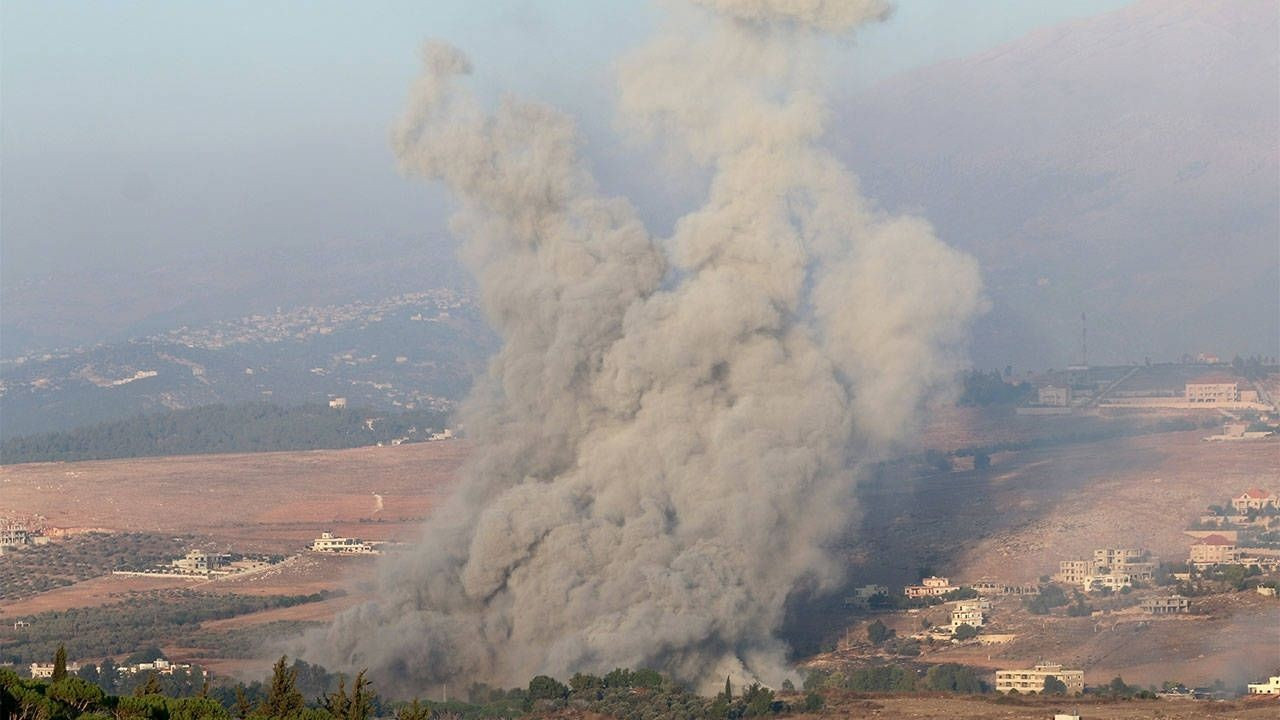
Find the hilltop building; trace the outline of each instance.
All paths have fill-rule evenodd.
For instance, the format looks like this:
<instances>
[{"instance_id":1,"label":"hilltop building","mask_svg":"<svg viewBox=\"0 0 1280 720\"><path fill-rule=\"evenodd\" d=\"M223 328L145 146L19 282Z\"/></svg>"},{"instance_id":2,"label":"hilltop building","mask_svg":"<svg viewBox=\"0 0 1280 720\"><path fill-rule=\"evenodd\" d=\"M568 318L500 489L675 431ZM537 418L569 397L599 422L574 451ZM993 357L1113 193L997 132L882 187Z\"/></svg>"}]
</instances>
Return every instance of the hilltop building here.
<instances>
[{"instance_id":1,"label":"hilltop building","mask_svg":"<svg viewBox=\"0 0 1280 720\"><path fill-rule=\"evenodd\" d=\"M1023 694L1031 692L1043 693L1046 678L1052 676L1063 682L1066 686L1068 693L1082 693L1084 689L1083 670L1064 670L1060 664L1042 662L1036 664L1033 669L998 670L996 674L996 691L1006 693L1015 690Z\"/></svg>"},{"instance_id":2,"label":"hilltop building","mask_svg":"<svg viewBox=\"0 0 1280 720\"><path fill-rule=\"evenodd\" d=\"M1239 551L1235 543L1219 534L1211 534L1201 539L1191 546L1188 562L1193 566L1201 568L1219 564L1235 564L1239 558Z\"/></svg>"},{"instance_id":3,"label":"hilltop building","mask_svg":"<svg viewBox=\"0 0 1280 720\"><path fill-rule=\"evenodd\" d=\"M331 532L323 532L321 536L313 541L310 547L311 551L333 554L377 554L378 550L372 545L357 538L347 538L334 536Z\"/></svg>"},{"instance_id":4,"label":"hilltop building","mask_svg":"<svg viewBox=\"0 0 1280 720\"><path fill-rule=\"evenodd\" d=\"M920 585L908 586L904 588L904 594L910 598L934 597L944 595L960 588L951 585L948 579L944 577L931 576L922 580Z\"/></svg>"}]
</instances>

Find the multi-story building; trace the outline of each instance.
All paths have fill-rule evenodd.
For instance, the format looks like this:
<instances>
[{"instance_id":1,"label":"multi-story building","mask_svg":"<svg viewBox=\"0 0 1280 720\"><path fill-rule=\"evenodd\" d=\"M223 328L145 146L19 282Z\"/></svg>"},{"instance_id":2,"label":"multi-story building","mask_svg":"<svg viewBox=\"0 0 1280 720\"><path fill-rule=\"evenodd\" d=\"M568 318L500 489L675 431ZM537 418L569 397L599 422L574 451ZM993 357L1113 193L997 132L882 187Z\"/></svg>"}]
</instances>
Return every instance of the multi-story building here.
<instances>
[{"instance_id":1,"label":"multi-story building","mask_svg":"<svg viewBox=\"0 0 1280 720\"><path fill-rule=\"evenodd\" d=\"M1145 550L1133 548L1101 548L1095 550L1092 560L1067 560L1059 563L1059 572L1053 577L1056 581L1066 584L1079 586L1086 591L1097 590L1105 588L1115 590L1131 586L1135 582L1153 579L1156 561Z\"/></svg>"},{"instance_id":2,"label":"multi-story building","mask_svg":"<svg viewBox=\"0 0 1280 720\"><path fill-rule=\"evenodd\" d=\"M1189 599L1179 596L1167 596L1147 599L1140 604L1141 610L1147 613L1156 615L1169 614L1177 614L1189 612Z\"/></svg>"},{"instance_id":3,"label":"multi-story building","mask_svg":"<svg viewBox=\"0 0 1280 720\"><path fill-rule=\"evenodd\" d=\"M1239 384L1236 379L1224 376L1210 376L1197 379L1185 385L1184 400L1189 403L1234 403L1239 401Z\"/></svg>"},{"instance_id":4,"label":"multi-story building","mask_svg":"<svg viewBox=\"0 0 1280 720\"><path fill-rule=\"evenodd\" d=\"M1247 685L1249 695L1280 695L1280 676L1271 676L1267 682L1255 684L1251 683Z\"/></svg>"},{"instance_id":5,"label":"multi-story building","mask_svg":"<svg viewBox=\"0 0 1280 720\"><path fill-rule=\"evenodd\" d=\"M922 580L920 585L910 586L904 587L904 594L908 597L913 598L932 597L944 595L960 588L951 585L948 579L944 577L931 576Z\"/></svg>"},{"instance_id":6,"label":"multi-story building","mask_svg":"<svg viewBox=\"0 0 1280 720\"><path fill-rule=\"evenodd\" d=\"M1094 563L1097 568L1105 570L1113 569L1118 564L1124 564L1141 561L1146 555L1145 551L1133 548L1101 548L1094 551Z\"/></svg>"},{"instance_id":7,"label":"multi-story building","mask_svg":"<svg viewBox=\"0 0 1280 720\"><path fill-rule=\"evenodd\" d=\"M230 558L222 554L193 549L188 552L184 557L172 562L173 569L178 572L196 574L209 574L226 565Z\"/></svg>"},{"instance_id":8,"label":"multi-story building","mask_svg":"<svg viewBox=\"0 0 1280 720\"><path fill-rule=\"evenodd\" d=\"M1059 562L1059 572L1053 577L1057 581L1065 584L1076 585L1083 585L1094 573L1094 565L1088 560L1067 560Z\"/></svg>"},{"instance_id":9,"label":"multi-story building","mask_svg":"<svg viewBox=\"0 0 1280 720\"><path fill-rule=\"evenodd\" d=\"M1234 509L1239 513L1243 514L1250 510L1261 510L1280 506L1280 500L1273 492L1257 488L1251 488L1238 497L1232 498L1231 502Z\"/></svg>"},{"instance_id":10,"label":"multi-story building","mask_svg":"<svg viewBox=\"0 0 1280 720\"><path fill-rule=\"evenodd\" d=\"M1188 563L1201 568L1218 564L1235 564L1239 558L1239 550L1234 542L1218 534L1212 534L1199 540L1191 546Z\"/></svg>"},{"instance_id":11,"label":"multi-story building","mask_svg":"<svg viewBox=\"0 0 1280 720\"><path fill-rule=\"evenodd\" d=\"M985 613L991 609L991 602L984 598L959 601L954 604L951 613L951 627L953 631L964 623L976 628L981 627L985 624Z\"/></svg>"},{"instance_id":12,"label":"multi-story building","mask_svg":"<svg viewBox=\"0 0 1280 720\"><path fill-rule=\"evenodd\" d=\"M1069 693L1082 693L1084 689L1083 670L1064 670L1060 664L1042 662L1035 665L1033 669L999 670L996 674L996 691L1006 693L1015 690L1023 694L1031 692L1043 693L1046 678L1052 676L1064 683Z\"/></svg>"}]
</instances>

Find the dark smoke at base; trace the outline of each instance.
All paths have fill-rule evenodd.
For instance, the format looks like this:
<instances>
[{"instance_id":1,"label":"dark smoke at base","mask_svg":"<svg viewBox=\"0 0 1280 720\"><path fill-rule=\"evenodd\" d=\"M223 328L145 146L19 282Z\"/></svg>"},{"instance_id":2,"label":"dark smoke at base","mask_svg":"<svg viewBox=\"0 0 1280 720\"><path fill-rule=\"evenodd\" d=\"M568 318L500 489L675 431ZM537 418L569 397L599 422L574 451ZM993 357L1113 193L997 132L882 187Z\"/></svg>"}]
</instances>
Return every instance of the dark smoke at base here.
<instances>
[{"instance_id":1,"label":"dark smoke at base","mask_svg":"<svg viewBox=\"0 0 1280 720\"><path fill-rule=\"evenodd\" d=\"M369 668L387 689L413 692L447 679L522 686L532 676L648 666L701 686L728 676L778 683L786 672L786 646L776 637L788 596L799 583L819 593L839 583L842 571L823 547L857 513L850 492L859 463L878 458L909 429L919 405L939 392L960 363L968 324L984 307L976 263L938 241L920 218L884 216L857 193L856 180L819 145L825 113L819 81L821 33L846 32L887 12L876 0L707 0L688 10L622 65L619 100L624 123L714 172L706 204L679 221L671 238L654 240L625 199L601 197L579 157L573 122L549 107L507 99L491 114L460 83L471 67L458 50L432 43L392 143L406 172L444 182L459 202L452 228L465 240L463 256L478 278L486 312L505 343L465 405L462 418L477 448L451 501L434 512L416 549L384 563L376 602L353 609L305 639L302 656L332 668Z\"/></svg>"}]
</instances>

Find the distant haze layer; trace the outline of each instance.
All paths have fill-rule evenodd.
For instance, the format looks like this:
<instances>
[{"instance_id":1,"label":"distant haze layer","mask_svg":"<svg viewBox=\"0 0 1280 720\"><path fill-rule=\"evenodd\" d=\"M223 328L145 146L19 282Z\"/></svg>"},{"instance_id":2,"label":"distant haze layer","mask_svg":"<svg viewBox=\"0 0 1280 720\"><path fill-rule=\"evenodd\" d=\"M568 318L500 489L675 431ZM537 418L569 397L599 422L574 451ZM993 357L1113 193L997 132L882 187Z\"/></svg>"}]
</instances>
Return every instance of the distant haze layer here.
<instances>
[{"instance_id":1,"label":"distant haze layer","mask_svg":"<svg viewBox=\"0 0 1280 720\"><path fill-rule=\"evenodd\" d=\"M1260 0L1141 0L1117 11L1045 28L988 51L888 78L866 91L859 85L834 101L827 142L887 209L927 215L941 236L981 261L993 307L975 330L974 361L982 367L1055 368L1081 360L1080 313L1088 316L1088 359L1095 364L1174 359L1185 353L1280 355L1280 179L1277 3ZM369 300L461 280L438 197L395 180L382 139L384 115L343 127L355 140L317 135L336 121L327 114L297 142L248 144L173 165L166 154L120 158L108 148L86 160L62 152L6 154L3 199L4 281L0 286L0 354L122 338L290 306ZM627 191L648 226L668 231L675 218L699 204L706 174L685 172L614 140L609 121L587 116L588 155L603 188ZM855 45L822 71L836 87L847 87L885 48ZM73 241L89 247L51 269L11 252L14 247L62 247ZM6 82L5 148L24 149L15 114L33 99L21 96ZM493 29L494 37L553 33L557 27L518 17L518 23ZM351 98L288 98L305 114ZM409 66L371 58L383 86ZM361 89L360 102L393 111L394 99ZM196 149L206 148L206 130L196 127L189 136ZM555 57L581 64L585 57L561 49ZM130 252L143 238L156 252ZM86 172L97 161L113 171Z\"/></svg>"}]
</instances>

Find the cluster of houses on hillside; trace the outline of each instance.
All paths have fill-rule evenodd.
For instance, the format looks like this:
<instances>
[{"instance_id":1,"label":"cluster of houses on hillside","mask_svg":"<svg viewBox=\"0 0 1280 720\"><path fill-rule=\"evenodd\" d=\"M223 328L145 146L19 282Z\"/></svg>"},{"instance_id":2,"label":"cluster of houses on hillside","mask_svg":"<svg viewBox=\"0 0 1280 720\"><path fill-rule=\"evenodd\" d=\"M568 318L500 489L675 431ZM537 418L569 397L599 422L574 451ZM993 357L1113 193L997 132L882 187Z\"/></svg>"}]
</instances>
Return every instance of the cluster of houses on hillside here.
<instances>
[{"instance_id":1,"label":"cluster of houses on hillside","mask_svg":"<svg viewBox=\"0 0 1280 720\"><path fill-rule=\"evenodd\" d=\"M1101 548L1094 551L1093 559L1075 559L1060 561L1058 572L1052 577L1056 581L1067 585L1078 586L1084 593L1105 590L1116 591L1132 587L1137 583L1151 581L1159 560L1143 549L1129 548Z\"/></svg>"},{"instance_id":2,"label":"cluster of houses on hillside","mask_svg":"<svg viewBox=\"0 0 1280 720\"><path fill-rule=\"evenodd\" d=\"M184 663L174 663L162 657L151 661L118 666L115 673L122 677L136 675L142 673L154 673L160 675L170 676L179 671L188 671L192 670L192 665ZM52 679L55 667L54 663L32 663L29 665L30 677L37 679ZM69 674L74 675L80 672L82 666L77 662L67 662L66 669Z\"/></svg>"},{"instance_id":3,"label":"cluster of houses on hillside","mask_svg":"<svg viewBox=\"0 0 1280 720\"><path fill-rule=\"evenodd\" d=\"M1200 516L1194 526L1185 532L1195 540L1190 548L1187 564L1198 569L1224 564L1256 565L1265 569L1275 569L1280 566L1280 499L1274 492L1258 488L1251 488L1230 500L1230 511L1221 506L1210 506L1210 513Z\"/></svg>"}]
</instances>

